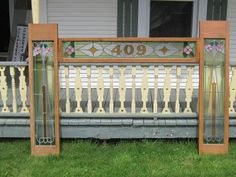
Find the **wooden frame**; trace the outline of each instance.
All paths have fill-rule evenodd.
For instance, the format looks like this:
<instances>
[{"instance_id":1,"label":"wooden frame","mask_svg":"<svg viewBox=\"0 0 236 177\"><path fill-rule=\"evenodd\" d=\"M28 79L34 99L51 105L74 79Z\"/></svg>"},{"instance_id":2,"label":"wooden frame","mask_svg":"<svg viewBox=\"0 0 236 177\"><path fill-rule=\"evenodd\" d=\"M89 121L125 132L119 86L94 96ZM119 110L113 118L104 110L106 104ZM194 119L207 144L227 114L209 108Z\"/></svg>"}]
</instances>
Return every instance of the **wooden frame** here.
<instances>
[{"instance_id":1,"label":"wooden frame","mask_svg":"<svg viewBox=\"0 0 236 177\"><path fill-rule=\"evenodd\" d=\"M200 22L200 71L199 69L200 74L199 85L200 83L199 90L199 153L201 154L205 153L214 154L224 154L228 152L229 127L229 81L228 83L229 77L229 26L228 22L222 21L203 21L205 22ZM204 89L204 39L225 39L225 69L224 73L225 77L224 79L225 83L224 88L225 93L224 96L224 143L222 144L204 144Z\"/></svg>"},{"instance_id":2,"label":"wooden frame","mask_svg":"<svg viewBox=\"0 0 236 177\"><path fill-rule=\"evenodd\" d=\"M199 76L200 74L199 85L199 154L206 153L228 153L229 121L229 82L229 30L229 26L228 22L222 21L208 21L200 23L200 39L196 38L63 38L58 40L58 28L56 24L29 24L29 75L30 97L30 121L31 143L31 153L34 155L38 155L59 154L60 148L59 121L59 94L58 57L58 48L59 50L59 61L62 63L124 63L194 63L200 63ZM100 42L196 42L196 47L195 58L127 58L113 58L112 60L109 58L63 58L63 48L62 44L67 41ZM204 39L225 39L225 52L224 85L224 142L223 144L204 144L204 68ZM35 138L36 134L35 121L34 96L33 48L32 43L36 41L43 42L54 41L54 93L55 129L55 145L37 145Z\"/></svg>"},{"instance_id":3,"label":"wooden frame","mask_svg":"<svg viewBox=\"0 0 236 177\"><path fill-rule=\"evenodd\" d=\"M62 63L155 63L199 63L199 42L198 38L139 38L130 37L126 38L60 38L59 41L59 61ZM70 42L68 41L81 42L95 42L93 41L100 42L196 42L196 47L195 58L143 58L112 58L114 59L106 58L102 59L102 58L73 58L63 58L63 48L62 43L65 42Z\"/></svg>"},{"instance_id":4,"label":"wooden frame","mask_svg":"<svg viewBox=\"0 0 236 177\"><path fill-rule=\"evenodd\" d=\"M58 46L58 28L56 24L29 24L29 76L30 98L30 123L31 145L31 154L34 155L42 155L55 154L59 154L60 148L59 143L60 145L59 126L59 103L58 72L57 52ZM34 102L34 83L33 62L33 51L32 53L33 48L32 43L34 41L53 41L54 43L54 86L55 84L54 91L54 100L55 122L55 145L36 145L35 134L35 123Z\"/></svg>"}]
</instances>

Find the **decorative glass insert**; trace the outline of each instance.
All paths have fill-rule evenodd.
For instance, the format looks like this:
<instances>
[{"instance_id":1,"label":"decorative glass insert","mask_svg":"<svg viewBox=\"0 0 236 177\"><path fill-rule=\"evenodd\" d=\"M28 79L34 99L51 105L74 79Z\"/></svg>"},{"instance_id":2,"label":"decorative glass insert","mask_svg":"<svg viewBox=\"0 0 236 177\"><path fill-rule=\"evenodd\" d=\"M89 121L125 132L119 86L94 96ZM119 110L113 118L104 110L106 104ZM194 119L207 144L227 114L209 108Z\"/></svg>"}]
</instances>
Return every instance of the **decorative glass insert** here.
<instances>
[{"instance_id":1,"label":"decorative glass insert","mask_svg":"<svg viewBox=\"0 0 236 177\"><path fill-rule=\"evenodd\" d=\"M224 142L224 96L225 92L224 87L225 82L224 77L225 69L224 71L225 65L225 40L219 39L205 39L204 42L204 144L223 144Z\"/></svg>"},{"instance_id":2,"label":"decorative glass insert","mask_svg":"<svg viewBox=\"0 0 236 177\"><path fill-rule=\"evenodd\" d=\"M196 42L192 41L182 42L96 42L98 41L92 42L82 42L68 41L63 43L63 58L72 58L70 59L77 58L161 58L177 58L181 59L190 58L192 59L195 58L196 52Z\"/></svg>"},{"instance_id":3,"label":"decorative glass insert","mask_svg":"<svg viewBox=\"0 0 236 177\"><path fill-rule=\"evenodd\" d=\"M54 103L54 42L38 42L34 41L33 44L33 64L34 72L33 70L34 76L34 105L35 113L34 111L35 117L35 127L36 145L55 145L55 126Z\"/></svg>"}]
</instances>

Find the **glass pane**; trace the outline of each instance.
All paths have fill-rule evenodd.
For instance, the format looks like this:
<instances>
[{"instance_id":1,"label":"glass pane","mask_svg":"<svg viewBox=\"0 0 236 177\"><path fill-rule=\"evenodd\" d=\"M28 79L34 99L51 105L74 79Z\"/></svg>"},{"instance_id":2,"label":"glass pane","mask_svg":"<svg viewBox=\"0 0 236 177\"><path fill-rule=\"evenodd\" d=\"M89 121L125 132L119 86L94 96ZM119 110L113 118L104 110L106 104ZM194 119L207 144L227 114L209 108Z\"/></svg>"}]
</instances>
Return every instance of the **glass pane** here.
<instances>
[{"instance_id":1,"label":"glass pane","mask_svg":"<svg viewBox=\"0 0 236 177\"><path fill-rule=\"evenodd\" d=\"M224 79L225 57L224 49L225 47L225 41L220 39L215 40L211 39L206 39L204 42L205 49L204 47L204 143L213 144L220 144L224 143L224 96L225 92L224 87Z\"/></svg>"},{"instance_id":2,"label":"glass pane","mask_svg":"<svg viewBox=\"0 0 236 177\"><path fill-rule=\"evenodd\" d=\"M189 37L191 36L192 26L192 20L193 2L177 1L163 1L159 0L161 1L151 1L150 12L150 37Z\"/></svg>"},{"instance_id":3,"label":"glass pane","mask_svg":"<svg viewBox=\"0 0 236 177\"><path fill-rule=\"evenodd\" d=\"M54 49L54 42L33 42L33 51L34 85L34 94L35 116L35 125L36 145L55 145L55 134L54 101L54 53L53 49Z\"/></svg>"},{"instance_id":4,"label":"glass pane","mask_svg":"<svg viewBox=\"0 0 236 177\"><path fill-rule=\"evenodd\" d=\"M77 42L71 41L69 42L63 42L63 57L66 58L125 58L165 58L195 58L196 48L196 42L192 41L180 42L101 42L97 41L91 42Z\"/></svg>"}]
</instances>

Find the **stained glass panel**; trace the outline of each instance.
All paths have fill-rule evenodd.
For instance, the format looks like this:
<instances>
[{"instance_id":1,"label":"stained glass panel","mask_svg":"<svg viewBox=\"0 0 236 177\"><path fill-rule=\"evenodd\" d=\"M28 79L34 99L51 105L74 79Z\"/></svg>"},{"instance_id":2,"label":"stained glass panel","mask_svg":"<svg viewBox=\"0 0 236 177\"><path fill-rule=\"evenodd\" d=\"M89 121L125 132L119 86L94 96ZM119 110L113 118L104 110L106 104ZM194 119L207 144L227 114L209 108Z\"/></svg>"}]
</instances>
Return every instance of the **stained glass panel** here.
<instances>
[{"instance_id":1,"label":"stained glass panel","mask_svg":"<svg viewBox=\"0 0 236 177\"><path fill-rule=\"evenodd\" d=\"M225 53L225 40L217 39L218 40L209 39L205 39L204 42L204 100L204 143L209 144L224 144L224 91L225 93L224 87L224 83Z\"/></svg>"},{"instance_id":2,"label":"stained glass panel","mask_svg":"<svg viewBox=\"0 0 236 177\"><path fill-rule=\"evenodd\" d=\"M34 95L35 123L35 127L36 145L55 145L55 132L54 97L54 42L33 42L33 51L34 85Z\"/></svg>"},{"instance_id":3,"label":"stained glass panel","mask_svg":"<svg viewBox=\"0 0 236 177\"><path fill-rule=\"evenodd\" d=\"M196 42L192 41L182 42L99 42L79 42L71 41L69 42L63 42L63 57L66 58L72 58L70 59L77 58L171 58L195 58L196 52Z\"/></svg>"}]
</instances>

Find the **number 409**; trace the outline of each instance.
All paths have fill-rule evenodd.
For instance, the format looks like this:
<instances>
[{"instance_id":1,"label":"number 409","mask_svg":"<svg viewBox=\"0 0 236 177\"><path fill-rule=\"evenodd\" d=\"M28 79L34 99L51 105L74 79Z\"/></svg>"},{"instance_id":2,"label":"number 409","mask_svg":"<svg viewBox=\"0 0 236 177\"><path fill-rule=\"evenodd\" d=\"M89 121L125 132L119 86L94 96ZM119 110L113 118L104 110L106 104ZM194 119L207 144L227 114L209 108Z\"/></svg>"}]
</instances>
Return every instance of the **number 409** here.
<instances>
[{"instance_id":1,"label":"number 409","mask_svg":"<svg viewBox=\"0 0 236 177\"><path fill-rule=\"evenodd\" d=\"M122 50L120 45L116 45L111 51L113 53L117 55L119 55L123 52L124 52L125 55L133 55L134 53L134 46L129 44L127 45L125 45L123 49L123 51ZM137 55L144 55L146 53L146 49L145 45L138 45L137 48Z\"/></svg>"}]
</instances>

